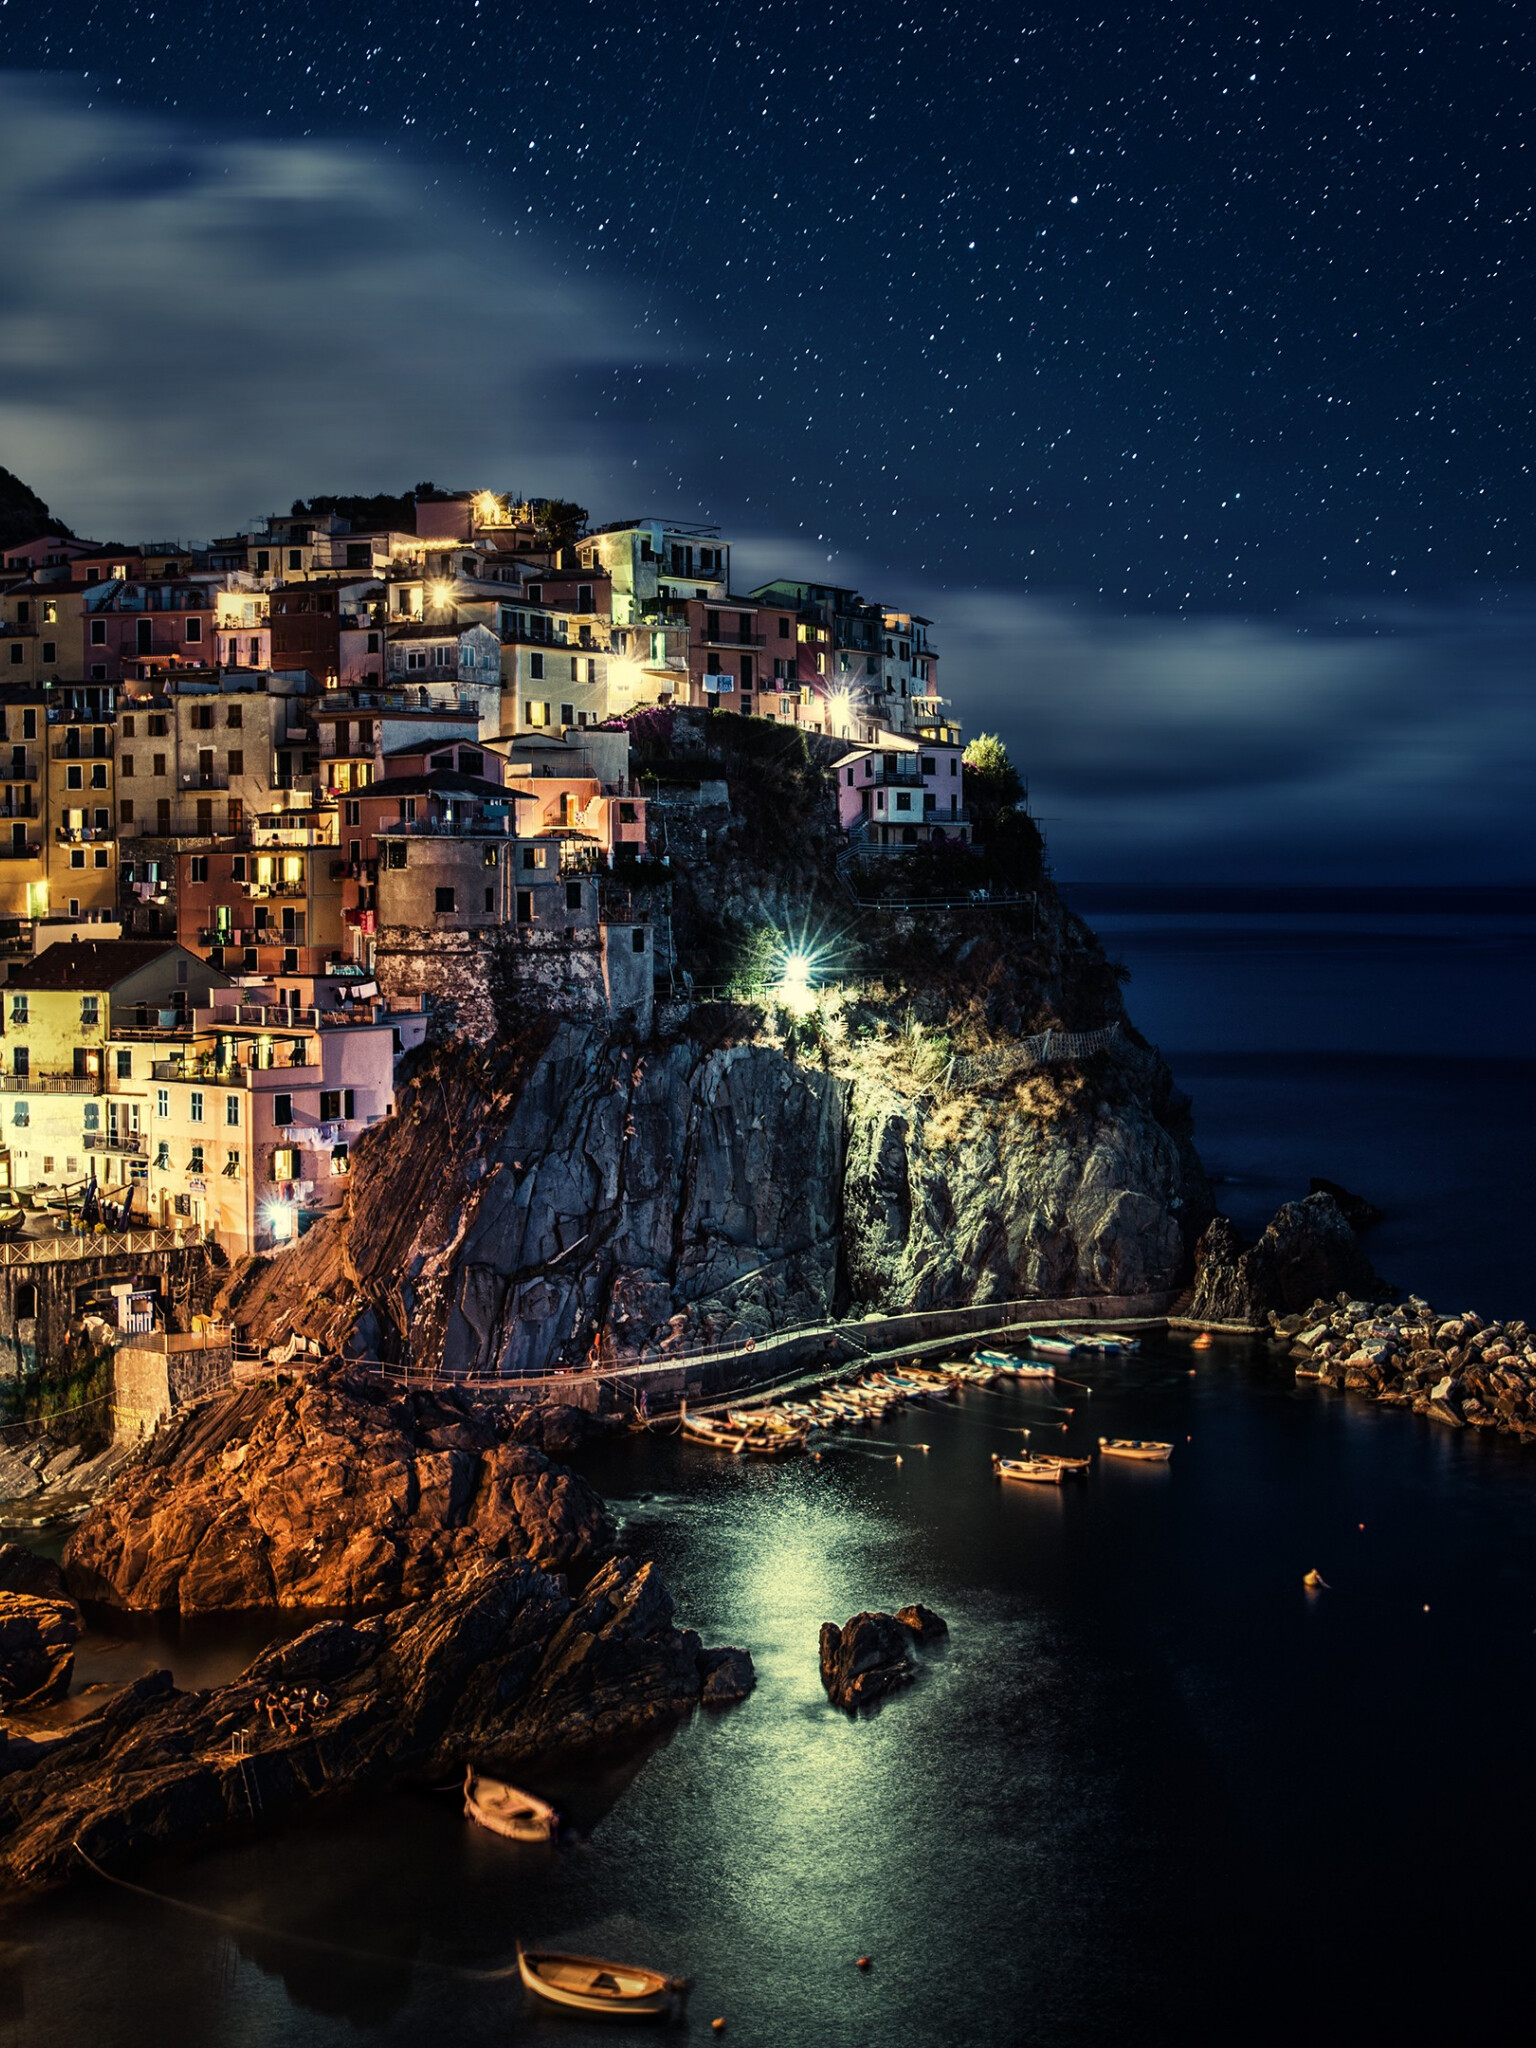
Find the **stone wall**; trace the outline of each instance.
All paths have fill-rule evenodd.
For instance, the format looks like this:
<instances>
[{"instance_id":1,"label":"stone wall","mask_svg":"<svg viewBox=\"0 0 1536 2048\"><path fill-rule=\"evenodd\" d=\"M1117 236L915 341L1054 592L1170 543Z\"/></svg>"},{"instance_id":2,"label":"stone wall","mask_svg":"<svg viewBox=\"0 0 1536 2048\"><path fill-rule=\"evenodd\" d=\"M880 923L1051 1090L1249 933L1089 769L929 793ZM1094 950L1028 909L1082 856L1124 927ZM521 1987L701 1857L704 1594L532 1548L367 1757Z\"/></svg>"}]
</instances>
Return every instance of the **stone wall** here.
<instances>
[{"instance_id":1,"label":"stone wall","mask_svg":"<svg viewBox=\"0 0 1536 2048\"><path fill-rule=\"evenodd\" d=\"M427 932L399 926L380 929L376 954L376 974L385 997L424 994L429 1000L429 1035L437 1041L460 1035L488 1045L519 1009L570 1018L596 1019L629 1014L641 1036L650 1034L652 1011L653 943L648 926L625 923L556 929L541 925L500 927L484 931ZM633 933L644 935L644 951L635 951Z\"/></svg>"},{"instance_id":2,"label":"stone wall","mask_svg":"<svg viewBox=\"0 0 1536 2048\"><path fill-rule=\"evenodd\" d=\"M112 1422L115 1436L134 1437L150 1434L159 1422L182 1407L228 1389L232 1382L232 1350L228 1329L214 1335L162 1335L124 1343L113 1353Z\"/></svg>"},{"instance_id":3,"label":"stone wall","mask_svg":"<svg viewBox=\"0 0 1536 2048\"><path fill-rule=\"evenodd\" d=\"M132 1283L137 1290L159 1292L168 1309L172 1326L184 1326L210 1302L216 1281L204 1246L121 1251L90 1252L91 1240L64 1239L61 1244L82 1247L81 1254L0 1266L0 1384L32 1374L61 1352L75 1317L88 1306L109 1317L115 1308L109 1294L113 1283ZM149 1240L156 1233L134 1233Z\"/></svg>"}]
</instances>

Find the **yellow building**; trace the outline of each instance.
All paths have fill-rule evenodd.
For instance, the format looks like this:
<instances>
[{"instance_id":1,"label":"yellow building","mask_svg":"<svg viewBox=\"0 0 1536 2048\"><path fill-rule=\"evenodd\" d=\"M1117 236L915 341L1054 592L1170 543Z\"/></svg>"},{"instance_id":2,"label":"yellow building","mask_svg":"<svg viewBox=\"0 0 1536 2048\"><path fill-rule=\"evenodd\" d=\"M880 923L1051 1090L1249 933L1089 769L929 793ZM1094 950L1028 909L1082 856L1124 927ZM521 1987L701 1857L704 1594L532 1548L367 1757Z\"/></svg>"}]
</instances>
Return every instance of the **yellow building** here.
<instances>
[{"instance_id":1,"label":"yellow building","mask_svg":"<svg viewBox=\"0 0 1536 2048\"><path fill-rule=\"evenodd\" d=\"M0 593L0 686L9 683L36 685L46 681L74 681L82 677L84 588L30 580Z\"/></svg>"},{"instance_id":2,"label":"yellow building","mask_svg":"<svg viewBox=\"0 0 1536 2048\"><path fill-rule=\"evenodd\" d=\"M73 691L57 706L50 702L47 747L47 834L49 911L74 918L115 914L118 897L114 774L116 733L111 690ZM82 700L95 696L97 706Z\"/></svg>"},{"instance_id":3,"label":"yellow building","mask_svg":"<svg viewBox=\"0 0 1536 2048\"><path fill-rule=\"evenodd\" d=\"M48 735L46 695L35 687L0 688L0 923L25 922L46 914L48 906L48 867L46 837L47 776L45 766Z\"/></svg>"}]
</instances>

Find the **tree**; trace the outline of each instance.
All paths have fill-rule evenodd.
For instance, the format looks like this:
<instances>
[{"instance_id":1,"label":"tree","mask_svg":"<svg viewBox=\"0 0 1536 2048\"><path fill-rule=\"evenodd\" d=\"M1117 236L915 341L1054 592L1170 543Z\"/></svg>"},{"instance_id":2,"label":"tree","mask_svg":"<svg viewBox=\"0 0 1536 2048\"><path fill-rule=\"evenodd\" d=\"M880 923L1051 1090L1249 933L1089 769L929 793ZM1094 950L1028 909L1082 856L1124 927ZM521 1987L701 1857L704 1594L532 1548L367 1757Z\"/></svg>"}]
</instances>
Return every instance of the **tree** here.
<instances>
[{"instance_id":1,"label":"tree","mask_svg":"<svg viewBox=\"0 0 1536 2048\"><path fill-rule=\"evenodd\" d=\"M963 755L965 798L967 805L985 816L994 816L1021 803L1024 797L1024 786L1000 736L983 732L977 734L965 747Z\"/></svg>"}]
</instances>

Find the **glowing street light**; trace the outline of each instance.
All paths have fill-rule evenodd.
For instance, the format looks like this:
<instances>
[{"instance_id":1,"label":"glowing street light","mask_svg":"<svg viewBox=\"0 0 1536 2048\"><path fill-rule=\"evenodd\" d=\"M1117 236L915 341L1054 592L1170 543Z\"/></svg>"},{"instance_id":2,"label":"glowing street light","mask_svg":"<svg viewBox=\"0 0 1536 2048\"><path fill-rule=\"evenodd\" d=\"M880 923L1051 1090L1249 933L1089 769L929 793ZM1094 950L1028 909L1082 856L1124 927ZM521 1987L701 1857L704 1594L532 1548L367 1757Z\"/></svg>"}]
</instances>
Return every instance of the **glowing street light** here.
<instances>
[{"instance_id":1,"label":"glowing street light","mask_svg":"<svg viewBox=\"0 0 1536 2048\"><path fill-rule=\"evenodd\" d=\"M775 994L779 1004L799 1020L811 1014L816 1006L816 996L812 978L816 967L816 954L800 949L786 951L780 970L780 977Z\"/></svg>"},{"instance_id":2,"label":"glowing street light","mask_svg":"<svg viewBox=\"0 0 1536 2048\"><path fill-rule=\"evenodd\" d=\"M845 688L838 688L831 692L828 700L831 728L834 736L851 737L852 725L852 694Z\"/></svg>"}]
</instances>

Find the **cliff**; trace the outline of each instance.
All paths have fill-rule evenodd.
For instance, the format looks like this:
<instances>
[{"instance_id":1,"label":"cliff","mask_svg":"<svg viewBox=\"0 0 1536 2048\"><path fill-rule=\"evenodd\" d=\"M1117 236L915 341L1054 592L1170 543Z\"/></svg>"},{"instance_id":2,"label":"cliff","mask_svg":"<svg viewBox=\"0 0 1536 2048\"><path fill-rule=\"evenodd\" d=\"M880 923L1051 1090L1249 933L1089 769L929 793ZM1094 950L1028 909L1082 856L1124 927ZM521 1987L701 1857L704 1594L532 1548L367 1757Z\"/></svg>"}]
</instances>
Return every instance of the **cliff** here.
<instances>
[{"instance_id":1,"label":"cliff","mask_svg":"<svg viewBox=\"0 0 1536 2048\"><path fill-rule=\"evenodd\" d=\"M851 1313L985 1302L1029 1294L1159 1293L1182 1283L1210 1207L1181 1098L1124 1013L1118 976L1043 876L1033 824L1014 818L982 859L949 848L862 872L849 869L825 768L797 733L715 718L700 749L652 764L652 828L671 865L667 919L680 1000L659 1002L655 1031L642 1041L611 1025L509 1008L499 1044L435 1048L400 1089L397 1116L360 1143L345 1207L286 1253L247 1266L230 1290L232 1316L261 1342L297 1332L338 1350L486 1372L535 1369L585 1359L596 1339L621 1350L732 1339ZM826 985L812 1014L794 1016L754 972L776 932L815 952ZM1037 1042L1044 1032L1094 1034L1062 1061ZM730 1000L701 1002L690 991L735 976Z\"/></svg>"}]
</instances>

